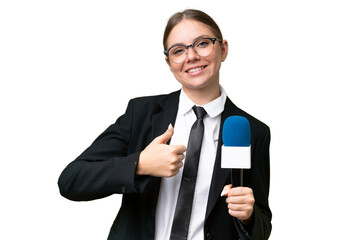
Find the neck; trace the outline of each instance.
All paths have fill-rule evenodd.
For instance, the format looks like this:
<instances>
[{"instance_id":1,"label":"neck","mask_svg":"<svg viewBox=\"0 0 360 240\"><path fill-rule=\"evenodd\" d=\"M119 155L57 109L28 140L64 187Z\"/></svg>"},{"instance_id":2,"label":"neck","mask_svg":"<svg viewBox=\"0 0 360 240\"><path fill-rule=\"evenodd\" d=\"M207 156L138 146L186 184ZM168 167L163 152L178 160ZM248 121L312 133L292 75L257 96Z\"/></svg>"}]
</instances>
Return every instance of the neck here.
<instances>
[{"instance_id":1,"label":"neck","mask_svg":"<svg viewBox=\"0 0 360 240\"><path fill-rule=\"evenodd\" d=\"M185 93L196 105L200 105L201 106L206 104L214 100L219 97L220 97L221 93L220 90L220 86L219 84L215 87L214 87L207 89L190 89L183 86L183 89Z\"/></svg>"}]
</instances>

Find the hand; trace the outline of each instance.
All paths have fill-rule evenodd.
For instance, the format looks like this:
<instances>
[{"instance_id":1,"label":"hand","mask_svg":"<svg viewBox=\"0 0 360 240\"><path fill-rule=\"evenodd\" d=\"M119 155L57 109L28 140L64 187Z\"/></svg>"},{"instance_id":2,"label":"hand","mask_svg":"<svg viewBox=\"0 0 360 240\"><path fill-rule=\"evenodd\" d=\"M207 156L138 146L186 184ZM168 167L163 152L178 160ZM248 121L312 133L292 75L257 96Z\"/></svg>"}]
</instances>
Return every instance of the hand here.
<instances>
[{"instance_id":1,"label":"hand","mask_svg":"<svg viewBox=\"0 0 360 240\"><path fill-rule=\"evenodd\" d=\"M141 152L136 172L137 175L150 175L160 177L171 177L177 174L179 170L183 165L184 153L186 151L186 147L182 145L166 145L167 141L173 136L174 129L170 123L170 125L166 132L156 138Z\"/></svg>"},{"instance_id":2,"label":"hand","mask_svg":"<svg viewBox=\"0 0 360 240\"><path fill-rule=\"evenodd\" d=\"M232 188L232 184L225 186L221 194L221 196L227 196L226 201L227 205L228 203L229 214L234 217L238 218L243 224L247 225L251 222L252 216L254 210L254 206L255 200L252 189L247 187L238 187Z\"/></svg>"}]
</instances>

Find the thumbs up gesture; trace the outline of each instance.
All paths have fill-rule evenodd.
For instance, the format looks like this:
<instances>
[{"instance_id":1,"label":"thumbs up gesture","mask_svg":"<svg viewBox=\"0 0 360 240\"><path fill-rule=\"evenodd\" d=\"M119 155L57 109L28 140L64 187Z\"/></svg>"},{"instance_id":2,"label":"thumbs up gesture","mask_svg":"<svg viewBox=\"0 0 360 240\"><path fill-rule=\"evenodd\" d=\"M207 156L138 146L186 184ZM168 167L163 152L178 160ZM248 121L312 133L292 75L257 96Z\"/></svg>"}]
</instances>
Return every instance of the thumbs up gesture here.
<instances>
[{"instance_id":1,"label":"thumbs up gesture","mask_svg":"<svg viewBox=\"0 0 360 240\"><path fill-rule=\"evenodd\" d=\"M141 152L136 172L137 175L150 175L160 177L171 177L177 174L179 170L183 165L184 153L186 151L186 147L183 145L168 145L166 144L170 139L173 136L174 130L171 123L166 131L166 132L156 138Z\"/></svg>"}]
</instances>

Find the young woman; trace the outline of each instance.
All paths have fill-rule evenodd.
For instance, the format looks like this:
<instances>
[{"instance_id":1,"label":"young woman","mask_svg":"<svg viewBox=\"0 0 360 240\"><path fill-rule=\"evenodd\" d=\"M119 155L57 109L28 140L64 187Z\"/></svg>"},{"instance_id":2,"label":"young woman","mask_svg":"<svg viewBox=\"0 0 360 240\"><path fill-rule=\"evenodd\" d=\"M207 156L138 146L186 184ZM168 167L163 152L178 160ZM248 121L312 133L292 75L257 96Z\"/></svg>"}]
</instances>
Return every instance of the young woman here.
<instances>
[{"instance_id":1,"label":"young woman","mask_svg":"<svg viewBox=\"0 0 360 240\"><path fill-rule=\"evenodd\" d=\"M115 193L123 194L122 205L111 229L108 239L222 239L268 239L271 231L271 212L268 204L269 182L269 154L270 130L266 125L238 108L232 103L219 83L219 73L221 64L226 58L228 51L228 42L223 39L220 29L211 17L201 11L189 9L175 14L169 20L164 33L164 46L165 60L175 77L183 85L181 90L170 94L132 99L124 115L118 118L116 122L107 129L74 161L67 166L59 178L59 186L62 196L72 200L92 200L108 196ZM252 168L244 173L245 187L231 187L230 169L221 169L221 128L226 118L233 115L245 116L249 121L251 128ZM195 189L191 197L180 201L184 175L186 175L186 163L192 161L189 156L199 141L198 162L194 182ZM191 141L192 126L201 121L202 140ZM182 204L192 206L184 228L183 221L176 218L183 213ZM195 116L201 108L202 117Z\"/></svg>"}]
</instances>

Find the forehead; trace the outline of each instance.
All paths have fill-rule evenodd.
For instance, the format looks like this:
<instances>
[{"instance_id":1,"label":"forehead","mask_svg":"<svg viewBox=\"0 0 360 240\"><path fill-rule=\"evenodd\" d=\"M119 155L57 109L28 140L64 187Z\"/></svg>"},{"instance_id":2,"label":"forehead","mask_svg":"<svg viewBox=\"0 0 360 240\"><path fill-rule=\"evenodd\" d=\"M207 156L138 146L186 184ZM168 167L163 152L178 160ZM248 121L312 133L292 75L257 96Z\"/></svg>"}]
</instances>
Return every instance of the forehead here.
<instances>
[{"instance_id":1,"label":"forehead","mask_svg":"<svg viewBox=\"0 0 360 240\"><path fill-rule=\"evenodd\" d=\"M202 23L195 20L184 19L176 25L171 31L168 37L167 44L169 46L179 43L186 44L192 43L195 39L201 36L209 36L209 37L214 35L211 30L208 26Z\"/></svg>"}]
</instances>

